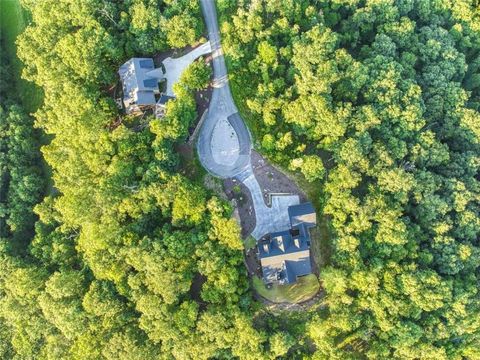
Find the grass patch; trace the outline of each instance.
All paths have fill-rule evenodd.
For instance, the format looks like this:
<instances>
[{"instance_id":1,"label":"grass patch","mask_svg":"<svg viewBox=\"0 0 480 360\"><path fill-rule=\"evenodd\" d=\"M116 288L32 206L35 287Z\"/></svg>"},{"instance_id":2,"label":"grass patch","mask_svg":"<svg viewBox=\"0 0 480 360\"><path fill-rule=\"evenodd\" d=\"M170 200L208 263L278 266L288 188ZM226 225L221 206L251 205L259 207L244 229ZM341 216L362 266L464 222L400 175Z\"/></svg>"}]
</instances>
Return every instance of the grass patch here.
<instances>
[{"instance_id":1,"label":"grass patch","mask_svg":"<svg viewBox=\"0 0 480 360\"><path fill-rule=\"evenodd\" d=\"M249 108L246 105L244 99L248 97L244 89L242 84L238 83L235 78L235 72L230 70L234 68L233 67L229 59L228 55L225 55L225 59L227 67L229 71L229 84L231 89L231 93L235 104L237 107L242 118L245 122L249 130L252 134L255 149L259 147L258 141L261 140L261 123L255 119Z\"/></svg>"},{"instance_id":2,"label":"grass patch","mask_svg":"<svg viewBox=\"0 0 480 360\"><path fill-rule=\"evenodd\" d=\"M244 241L244 249L246 250L254 248L256 245L256 241L254 237L250 235Z\"/></svg>"},{"instance_id":3,"label":"grass patch","mask_svg":"<svg viewBox=\"0 0 480 360\"><path fill-rule=\"evenodd\" d=\"M331 238L330 230L327 221L324 217L319 217L317 225L315 228L310 229L311 241L311 252L319 272L323 268L330 263L332 253Z\"/></svg>"},{"instance_id":4,"label":"grass patch","mask_svg":"<svg viewBox=\"0 0 480 360\"><path fill-rule=\"evenodd\" d=\"M17 56L17 47L15 43L17 37L25 28L29 20L29 16L21 6L19 0L0 0L0 29L4 43L5 50L12 66L13 77L19 98L27 113L33 113L40 107L43 101L43 92L41 88L32 83L21 78L21 74L23 69L23 64Z\"/></svg>"},{"instance_id":5,"label":"grass patch","mask_svg":"<svg viewBox=\"0 0 480 360\"><path fill-rule=\"evenodd\" d=\"M318 293L320 286L318 278L313 274L312 274L298 278L296 283L288 285L274 285L268 290L262 280L256 276L252 278L253 283L253 287L258 294L270 301L276 303L299 303L308 300Z\"/></svg>"},{"instance_id":6,"label":"grass patch","mask_svg":"<svg viewBox=\"0 0 480 360\"><path fill-rule=\"evenodd\" d=\"M235 195L240 195L242 193L242 189L241 189L240 185L236 184L238 185L234 185L232 189L232 191L233 191Z\"/></svg>"}]
</instances>

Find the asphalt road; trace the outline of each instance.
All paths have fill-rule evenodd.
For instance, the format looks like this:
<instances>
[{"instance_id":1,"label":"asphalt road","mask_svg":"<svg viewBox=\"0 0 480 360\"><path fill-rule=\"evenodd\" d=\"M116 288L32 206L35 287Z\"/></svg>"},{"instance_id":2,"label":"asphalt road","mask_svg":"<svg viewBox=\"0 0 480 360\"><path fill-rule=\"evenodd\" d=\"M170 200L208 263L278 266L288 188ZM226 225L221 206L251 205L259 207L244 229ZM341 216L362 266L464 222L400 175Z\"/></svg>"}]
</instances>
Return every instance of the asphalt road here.
<instances>
[{"instance_id":1,"label":"asphalt road","mask_svg":"<svg viewBox=\"0 0 480 360\"><path fill-rule=\"evenodd\" d=\"M250 163L251 138L248 130L240 116L233 100L229 86L228 79L227 70L221 46L215 4L214 0L201 0L201 6L208 32L208 35L212 50L213 64L213 91L207 114L200 130L197 145L197 150L200 162L211 173L216 176L223 178L234 177L249 167ZM216 151L212 146L212 139L213 131L217 122L223 120L227 120L232 126L238 138L240 150L237 159L230 165L219 164L213 159L212 151Z\"/></svg>"}]
</instances>

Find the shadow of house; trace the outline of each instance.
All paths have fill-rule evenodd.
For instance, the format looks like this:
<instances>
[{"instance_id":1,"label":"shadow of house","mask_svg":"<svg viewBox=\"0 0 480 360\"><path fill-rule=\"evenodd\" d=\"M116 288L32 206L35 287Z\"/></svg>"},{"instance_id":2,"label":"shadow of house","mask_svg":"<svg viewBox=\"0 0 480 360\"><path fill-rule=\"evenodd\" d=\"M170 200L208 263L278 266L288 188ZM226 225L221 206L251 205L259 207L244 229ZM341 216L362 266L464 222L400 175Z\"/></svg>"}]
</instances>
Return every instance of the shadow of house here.
<instances>
[{"instance_id":1,"label":"shadow of house","mask_svg":"<svg viewBox=\"0 0 480 360\"><path fill-rule=\"evenodd\" d=\"M258 256L262 267L263 281L267 284L275 283L281 285L295 283L298 277L307 275L312 273L312 269L310 257L310 238L309 229L316 226L316 213L311 203L302 203L304 204L295 205L288 207L288 212L291 228L288 230L272 233L264 239L259 241L258 248Z\"/></svg>"},{"instance_id":2,"label":"shadow of house","mask_svg":"<svg viewBox=\"0 0 480 360\"><path fill-rule=\"evenodd\" d=\"M156 104L155 109L155 114L156 118L160 118L164 117L166 110L167 103L171 100L175 99L175 97L174 96L170 96L163 94L162 93L159 99Z\"/></svg>"}]
</instances>

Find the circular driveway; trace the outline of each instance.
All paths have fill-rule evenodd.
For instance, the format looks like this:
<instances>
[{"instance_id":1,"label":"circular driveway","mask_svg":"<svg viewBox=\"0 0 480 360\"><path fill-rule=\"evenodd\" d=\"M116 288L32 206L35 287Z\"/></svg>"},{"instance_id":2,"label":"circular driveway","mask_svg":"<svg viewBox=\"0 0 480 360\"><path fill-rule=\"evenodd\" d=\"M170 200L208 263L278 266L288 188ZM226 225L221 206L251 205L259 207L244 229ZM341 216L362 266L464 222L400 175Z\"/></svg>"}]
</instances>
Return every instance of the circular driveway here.
<instances>
[{"instance_id":1,"label":"circular driveway","mask_svg":"<svg viewBox=\"0 0 480 360\"><path fill-rule=\"evenodd\" d=\"M208 30L209 41L212 49L213 65L213 91L206 117L200 129L197 144L197 150L200 161L206 170L218 177L225 178L234 177L246 170L250 164L251 138L248 130L238 113L229 88L227 71L221 47L214 0L201 0L202 7Z\"/></svg>"},{"instance_id":2,"label":"circular driveway","mask_svg":"<svg viewBox=\"0 0 480 360\"><path fill-rule=\"evenodd\" d=\"M215 124L212 134L211 140L212 156L215 163L227 166L236 162L239 156L239 141L236 132L229 122L225 119L221 119Z\"/></svg>"},{"instance_id":3,"label":"circular driveway","mask_svg":"<svg viewBox=\"0 0 480 360\"><path fill-rule=\"evenodd\" d=\"M213 66L213 87L212 96L207 113L198 135L197 148L199 159L205 169L215 176L223 178L236 178L244 184L250 192L255 213L256 225L252 233L253 237L258 240L264 235L271 232L287 229L289 225L287 207L299 203L299 195L287 196L273 196L271 206L266 206L263 197L263 192L253 172L251 161L251 139L250 134L233 101L228 83L227 71L221 47L216 15L215 4L213 0L201 0L202 9L209 34L209 39L212 48Z\"/></svg>"}]
</instances>

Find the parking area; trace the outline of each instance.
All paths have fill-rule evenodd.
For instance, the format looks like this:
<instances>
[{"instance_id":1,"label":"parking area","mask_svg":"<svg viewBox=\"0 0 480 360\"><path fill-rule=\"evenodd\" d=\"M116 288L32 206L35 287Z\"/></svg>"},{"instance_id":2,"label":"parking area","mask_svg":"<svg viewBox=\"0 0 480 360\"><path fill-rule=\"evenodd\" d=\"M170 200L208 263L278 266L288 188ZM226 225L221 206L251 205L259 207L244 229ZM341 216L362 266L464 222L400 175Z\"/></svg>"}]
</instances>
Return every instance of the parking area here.
<instances>
[{"instance_id":1,"label":"parking area","mask_svg":"<svg viewBox=\"0 0 480 360\"><path fill-rule=\"evenodd\" d=\"M203 55L209 54L211 51L210 41L203 44L195 48L191 51L183 56L177 58L173 58L169 57L164 59L162 63L165 69L165 73L163 76L166 80L166 87L165 94L169 96L174 96L173 85L178 82L182 74L190 64L194 62L198 58Z\"/></svg>"}]
</instances>

